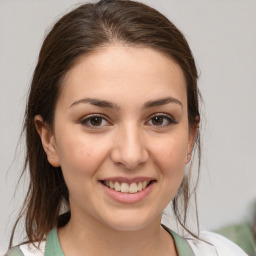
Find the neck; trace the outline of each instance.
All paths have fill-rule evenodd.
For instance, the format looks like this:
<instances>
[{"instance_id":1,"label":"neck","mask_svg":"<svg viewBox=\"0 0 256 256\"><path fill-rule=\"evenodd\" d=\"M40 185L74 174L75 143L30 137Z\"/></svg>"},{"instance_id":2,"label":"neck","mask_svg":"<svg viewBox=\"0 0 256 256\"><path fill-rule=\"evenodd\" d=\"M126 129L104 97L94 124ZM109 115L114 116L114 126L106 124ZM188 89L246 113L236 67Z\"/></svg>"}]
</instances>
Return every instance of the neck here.
<instances>
[{"instance_id":1,"label":"neck","mask_svg":"<svg viewBox=\"0 0 256 256\"><path fill-rule=\"evenodd\" d=\"M117 230L105 225L94 219L95 220L84 221L84 219L79 220L77 216L70 219L69 223L64 227L58 230L60 242L65 255L75 255L79 256L85 254L89 256L94 255L102 255L104 251L104 256L116 256L122 254L122 256L157 255L177 255L174 243L172 238L161 226L161 216L153 223L141 229L129 231Z\"/></svg>"}]
</instances>

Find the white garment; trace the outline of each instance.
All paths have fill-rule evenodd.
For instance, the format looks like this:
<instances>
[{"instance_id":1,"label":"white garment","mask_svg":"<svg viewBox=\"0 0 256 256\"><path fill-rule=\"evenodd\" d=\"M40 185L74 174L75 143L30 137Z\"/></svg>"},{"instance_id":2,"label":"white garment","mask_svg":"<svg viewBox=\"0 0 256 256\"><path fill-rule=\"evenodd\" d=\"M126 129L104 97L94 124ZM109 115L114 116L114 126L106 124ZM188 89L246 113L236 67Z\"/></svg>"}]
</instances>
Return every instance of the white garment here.
<instances>
[{"instance_id":1,"label":"white garment","mask_svg":"<svg viewBox=\"0 0 256 256\"><path fill-rule=\"evenodd\" d=\"M40 248L38 249L33 246L34 245L28 244L24 244L20 246L20 248L22 252L24 255L25 256L43 256L44 254L46 242L44 240L42 243L41 241Z\"/></svg>"},{"instance_id":2,"label":"white garment","mask_svg":"<svg viewBox=\"0 0 256 256\"><path fill-rule=\"evenodd\" d=\"M243 250L234 243L226 238L216 233L205 231L204 231L200 233L200 238L203 240L209 242L207 243L199 240L192 237L186 238L196 256L248 256Z\"/></svg>"}]
</instances>

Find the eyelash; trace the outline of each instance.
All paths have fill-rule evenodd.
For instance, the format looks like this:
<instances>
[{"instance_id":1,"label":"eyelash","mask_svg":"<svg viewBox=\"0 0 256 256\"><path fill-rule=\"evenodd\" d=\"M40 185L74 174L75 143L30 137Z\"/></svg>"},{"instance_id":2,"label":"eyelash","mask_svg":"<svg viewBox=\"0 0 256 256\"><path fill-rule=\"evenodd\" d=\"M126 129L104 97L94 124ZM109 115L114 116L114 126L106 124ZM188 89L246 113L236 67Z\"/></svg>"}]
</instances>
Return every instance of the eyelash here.
<instances>
[{"instance_id":1,"label":"eyelash","mask_svg":"<svg viewBox=\"0 0 256 256\"><path fill-rule=\"evenodd\" d=\"M104 121L109 123L105 117L100 114L95 114L88 116L80 121L80 123L84 126L94 129L98 129L103 126L101 125ZM174 119L174 118L169 115L162 113L157 113L150 117L149 121L145 122L147 123L151 121L152 123L153 118L157 118L155 117L161 118L167 122L167 124L161 125L157 125L151 124L152 126L159 127L165 127L170 125L177 124L177 123ZM100 124L99 126L95 125L93 125L89 122L94 118L100 118Z\"/></svg>"},{"instance_id":2,"label":"eyelash","mask_svg":"<svg viewBox=\"0 0 256 256\"><path fill-rule=\"evenodd\" d=\"M101 121L105 120L103 121L108 122L106 118L103 116L99 114L94 114L92 115L85 117L87 118L82 119L80 123L85 126L93 129L100 129L98 128L102 126L99 126L93 125L89 123L93 118L100 118Z\"/></svg>"},{"instance_id":3,"label":"eyelash","mask_svg":"<svg viewBox=\"0 0 256 256\"><path fill-rule=\"evenodd\" d=\"M150 121L154 120L152 119L158 117L158 118L162 118L166 120L167 124L163 125L153 125L151 126L161 127L165 127L173 124L177 124L177 123L174 118L169 115L162 113L158 113L150 117Z\"/></svg>"}]
</instances>

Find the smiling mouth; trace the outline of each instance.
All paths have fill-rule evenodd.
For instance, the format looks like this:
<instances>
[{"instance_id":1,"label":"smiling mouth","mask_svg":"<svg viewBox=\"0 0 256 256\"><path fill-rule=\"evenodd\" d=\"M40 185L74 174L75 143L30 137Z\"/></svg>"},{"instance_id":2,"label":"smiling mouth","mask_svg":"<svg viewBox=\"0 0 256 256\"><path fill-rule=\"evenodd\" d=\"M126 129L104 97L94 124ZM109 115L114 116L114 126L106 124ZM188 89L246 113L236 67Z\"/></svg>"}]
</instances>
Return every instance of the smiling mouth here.
<instances>
[{"instance_id":1,"label":"smiling mouth","mask_svg":"<svg viewBox=\"0 0 256 256\"><path fill-rule=\"evenodd\" d=\"M133 194L139 192L143 190L147 187L152 183L155 181L153 180L147 180L140 182L133 183L129 184L124 182L112 181L106 181L104 180L99 182L103 183L102 184L109 188L114 190L118 192L125 193L129 193Z\"/></svg>"}]
</instances>

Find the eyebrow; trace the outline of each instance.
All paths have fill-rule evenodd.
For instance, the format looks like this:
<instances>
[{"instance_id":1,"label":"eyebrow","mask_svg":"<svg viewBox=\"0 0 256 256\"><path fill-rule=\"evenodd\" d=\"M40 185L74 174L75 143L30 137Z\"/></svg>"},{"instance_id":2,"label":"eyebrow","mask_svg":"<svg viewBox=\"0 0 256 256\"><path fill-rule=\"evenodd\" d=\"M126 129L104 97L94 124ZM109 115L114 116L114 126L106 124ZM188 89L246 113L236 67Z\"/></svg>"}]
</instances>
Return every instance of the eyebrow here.
<instances>
[{"instance_id":1,"label":"eyebrow","mask_svg":"<svg viewBox=\"0 0 256 256\"><path fill-rule=\"evenodd\" d=\"M93 98L84 98L74 102L69 106L71 107L81 103L88 103L99 107L108 108L119 110L121 109L121 107L114 103L104 100ZM167 97L160 99L147 101L143 106L143 108L148 108L165 105L169 103L174 103L180 105L183 110L183 106L182 103L178 99L171 97Z\"/></svg>"},{"instance_id":2,"label":"eyebrow","mask_svg":"<svg viewBox=\"0 0 256 256\"><path fill-rule=\"evenodd\" d=\"M180 105L183 110L183 106L181 102L177 99L172 97L167 97L165 98L159 99L151 101L149 101L144 104L144 108L148 108L158 106L164 105L170 103L174 103Z\"/></svg>"},{"instance_id":3,"label":"eyebrow","mask_svg":"<svg viewBox=\"0 0 256 256\"><path fill-rule=\"evenodd\" d=\"M94 105L100 107L115 109L119 110L121 108L116 104L112 103L108 101L94 98L83 98L85 99L81 99L72 103L70 107L71 107L80 103L91 103L89 104Z\"/></svg>"}]
</instances>

